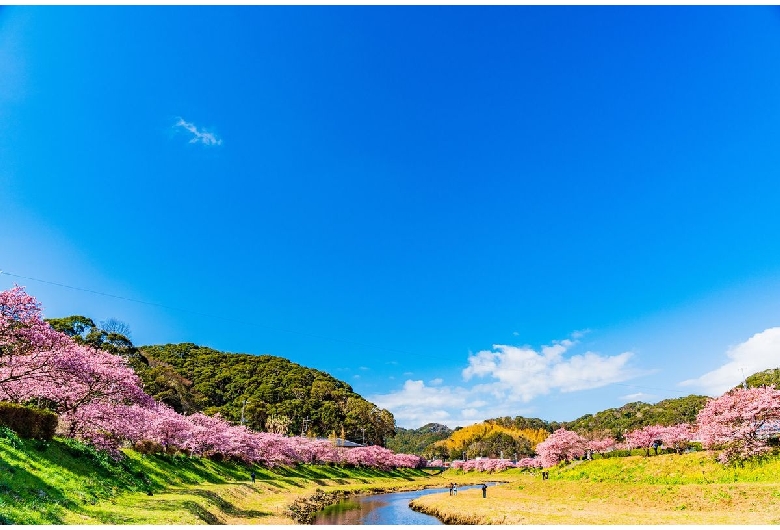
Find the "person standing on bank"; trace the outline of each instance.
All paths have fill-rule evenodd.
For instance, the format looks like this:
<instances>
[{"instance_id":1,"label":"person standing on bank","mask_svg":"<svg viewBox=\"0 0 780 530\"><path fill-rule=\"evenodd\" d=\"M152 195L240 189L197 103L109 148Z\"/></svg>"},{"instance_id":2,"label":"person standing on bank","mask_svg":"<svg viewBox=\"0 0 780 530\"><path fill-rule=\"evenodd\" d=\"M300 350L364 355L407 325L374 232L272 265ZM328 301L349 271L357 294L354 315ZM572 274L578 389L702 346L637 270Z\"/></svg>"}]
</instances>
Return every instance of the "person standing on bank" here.
<instances>
[{"instance_id":1,"label":"person standing on bank","mask_svg":"<svg viewBox=\"0 0 780 530\"><path fill-rule=\"evenodd\" d=\"M255 471L253 469L250 474L252 483L255 483L256 475Z\"/></svg>"},{"instance_id":2,"label":"person standing on bank","mask_svg":"<svg viewBox=\"0 0 780 530\"><path fill-rule=\"evenodd\" d=\"M457 495L457 491L458 487L457 483L454 483L453 490L453 495Z\"/></svg>"},{"instance_id":3,"label":"person standing on bank","mask_svg":"<svg viewBox=\"0 0 780 530\"><path fill-rule=\"evenodd\" d=\"M482 484L482 488L481 486L483 498L486 498L486 494L487 486L486 484Z\"/></svg>"}]
</instances>

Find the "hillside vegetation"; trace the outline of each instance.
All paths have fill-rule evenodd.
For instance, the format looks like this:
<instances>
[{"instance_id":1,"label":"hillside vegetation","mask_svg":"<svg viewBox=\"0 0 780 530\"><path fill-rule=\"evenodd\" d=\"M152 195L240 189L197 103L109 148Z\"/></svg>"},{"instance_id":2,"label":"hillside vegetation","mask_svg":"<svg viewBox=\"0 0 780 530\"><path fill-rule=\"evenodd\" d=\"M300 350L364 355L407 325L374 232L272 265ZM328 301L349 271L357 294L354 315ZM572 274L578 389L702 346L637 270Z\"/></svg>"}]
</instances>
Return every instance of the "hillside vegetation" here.
<instances>
[{"instance_id":1,"label":"hillside vegetation","mask_svg":"<svg viewBox=\"0 0 780 530\"><path fill-rule=\"evenodd\" d=\"M481 456L496 458L520 458L532 455L537 444L545 439L549 434L546 430L529 428L521 429L501 425L492 421L488 421L455 430L448 438L435 443L426 450L433 457L437 458L458 459L463 457L471 459Z\"/></svg>"},{"instance_id":2,"label":"hillside vegetation","mask_svg":"<svg viewBox=\"0 0 780 530\"><path fill-rule=\"evenodd\" d=\"M299 365L281 357L230 353L223 352L189 343L140 347L140 352L149 361L149 368L137 370L147 391L154 397L176 408L177 402L187 401L195 404L196 408L210 415L217 413L229 421L239 423L243 415L246 426L257 431L267 431L269 418L287 419L286 433L327 436L334 432L351 440L361 441L365 438L367 444L384 445L385 438L394 433L394 419L391 413L365 400L347 384L324 372Z\"/></svg>"},{"instance_id":3,"label":"hillside vegetation","mask_svg":"<svg viewBox=\"0 0 780 530\"><path fill-rule=\"evenodd\" d=\"M434 423L429 423L417 429L407 429L396 426L396 434L386 440L386 447L396 452L426 456L426 448L438 441L445 439L452 434L453 430L445 425Z\"/></svg>"},{"instance_id":4,"label":"hillside vegetation","mask_svg":"<svg viewBox=\"0 0 780 530\"><path fill-rule=\"evenodd\" d=\"M86 316L74 315L70 317L47 319L47 323L79 344L102 350L123 357L141 379L144 391L158 402L168 405L177 413L190 415L200 412L210 415L218 414L233 424L242 422L254 431L272 431L281 434L306 434L325 437L334 434L353 440L381 446L387 437L394 434L394 419L391 413L365 400L347 384L322 371L305 367L277 356L228 353L188 343L136 347L128 337L129 327L117 320L97 324Z\"/></svg>"},{"instance_id":5,"label":"hillside vegetation","mask_svg":"<svg viewBox=\"0 0 780 530\"><path fill-rule=\"evenodd\" d=\"M429 458L453 459L484 457L498 458L502 455L506 458L520 458L534 454L536 446L557 429L564 427L588 438L611 436L618 440L622 440L626 432L652 425L662 425L695 424L697 415L709 398L699 395L690 395L684 397L664 400L654 404L634 402L592 414L588 414L569 422L548 421L537 418L527 418L522 416L495 418L468 427L455 429L449 437L424 447L421 454ZM416 437L418 445L422 438Z\"/></svg>"}]
</instances>

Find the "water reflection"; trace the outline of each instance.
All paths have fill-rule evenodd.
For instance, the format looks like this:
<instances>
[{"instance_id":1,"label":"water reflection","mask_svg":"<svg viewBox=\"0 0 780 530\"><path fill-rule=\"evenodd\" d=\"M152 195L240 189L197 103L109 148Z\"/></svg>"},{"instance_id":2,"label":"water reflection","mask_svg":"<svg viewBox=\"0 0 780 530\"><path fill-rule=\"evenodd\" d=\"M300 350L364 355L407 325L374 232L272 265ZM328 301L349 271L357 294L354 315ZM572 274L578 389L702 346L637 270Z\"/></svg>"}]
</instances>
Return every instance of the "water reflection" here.
<instances>
[{"instance_id":1,"label":"water reflection","mask_svg":"<svg viewBox=\"0 0 780 530\"><path fill-rule=\"evenodd\" d=\"M447 492L449 488L437 488L424 490L352 497L324 509L316 515L314 524L323 525L388 525L392 524L411 525L439 525L443 524L436 517L413 511L408 505L411 500L427 494ZM459 490L469 489L482 486L460 486Z\"/></svg>"}]
</instances>

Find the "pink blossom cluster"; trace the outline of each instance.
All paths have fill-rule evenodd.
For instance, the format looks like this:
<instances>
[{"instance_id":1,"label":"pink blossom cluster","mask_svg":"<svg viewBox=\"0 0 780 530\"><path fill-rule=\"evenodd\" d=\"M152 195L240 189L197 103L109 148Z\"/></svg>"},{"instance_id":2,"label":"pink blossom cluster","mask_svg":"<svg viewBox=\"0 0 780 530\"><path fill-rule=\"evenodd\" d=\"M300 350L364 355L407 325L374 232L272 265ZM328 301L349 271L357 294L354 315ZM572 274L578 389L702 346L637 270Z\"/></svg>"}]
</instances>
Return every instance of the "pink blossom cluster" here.
<instances>
[{"instance_id":1,"label":"pink blossom cluster","mask_svg":"<svg viewBox=\"0 0 780 530\"><path fill-rule=\"evenodd\" d=\"M0 399L19 403L42 402L59 414L62 428L67 435L84 440L118 457L120 448L127 445L146 444L165 452L179 451L199 456L224 458L270 466L300 463L329 463L387 469L398 467L423 467L426 460L414 455L396 454L385 448L374 446L347 449L335 446L328 440L285 436L277 434L252 432L243 426L232 425L218 416L209 416L199 413L184 417L144 393L140 380L122 357L77 344L69 337L52 329L42 318L40 304L20 287L0 292Z\"/></svg>"},{"instance_id":2,"label":"pink blossom cluster","mask_svg":"<svg viewBox=\"0 0 780 530\"><path fill-rule=\"evenodd\" d=\"M649 451L649 448L652 447L655 441L661 438L662 427L658 425L652 425L636 429L626 434L625 439L626 446L630 448L643 448Z\"/></svg>"},{"instance_id":3,"label":"pink blossom cluster","mask_svg":"<svg viewBox=\"0 0 780 530\"><path fill-rule=\"evenodd\" d=\"M594 453L602 454L616 447L617 443L613 438L609 437L605 437L605 438L590 440L586 442L586 449Z\"/></svg>"},{"instance_id":4,"label":"pink blossom cluster","mask_svg":"<svg viewBox=\"0 0 780 530\"><path fill-rule=\"evenodd\" d=\"M536 450L543 467L551 467L556 465L561 462L567 462L575 458L583 457L586 449L586 442L580 435L575 432L561 428L552 433L547 439L537 445Z\"/></svg>"},{"instance_id":5,"label":"pink blossom cluster","mask_svg":"<svg viewBox=\"0 0 780 530\"><path fill-rule=\"evenodd\" d=\"M704 448L722 451L718 459L724 463L756 456L771 450L766 437L760 433L765 427L780 421L780 390L770 387L760 387L758 388L738 388L708 402L697 416L698 435Z\"/></svg>"},{"instance_id":6,"label":"pink blossom cluster","mask_svg":"<svg viewBox=\"0 0 780 530\"><path fill-rule=\"evenodd\" d=\"M479 458L481 459L468 460L462 464L461 469L465 472L475 471L482 472L498 472L503 471L511 467L515 467L511 460L501 459Z\"/></svg>"},{"instance_id":7,"label":"pink blossom cluster","mask_svg":"<svg viewBox=\"0 0 780 530\"><path fill-rule=\"evenodd\" d=\"M674 449L680 452L687 447L693 436L693 429L687 424L678 424L680 425L668 426L654 425L645 427L632 431L626 435L625 446L627 449L638 448L644 448L649 455L649 449L656 446L659 441L665 447Z\"/></svg>"},{"instance_id":8,"label":"pink blossom cluster","mask_svg":"<svg viewBox=\"0 0 780 530\"><path fill-rule=\"evenodd\" d=\"M432 467L444 467L444 461L440 459L436 459L429 462L428 462L427 466Z\"/></svg>"},{"instance_id":9,"label":"pink blossom cluster","mask_svg":"<svg viewBox=\"0 0 780 530\"><path fill-rule=\"evenodd\" d=\"M527 457L521 459L517 461L516 466L518 468L543 468L541 461L538 457Z\"/></svg>"},{"instance_id":10,"label":"pink blossom cluster","mask_svg":"<svg viewBox=\"0 0 780 530\"><path fill-rule=\"evenodd\" d=\"M538 468L542 467L539 459L527 457L516 462L506 459L502 459L482 458L464 461L462 460L456 460L451 463L450 467L454 469L459 469L465 472L477 471L480 472L500 472L510 468ZM435 465L433 461L430 465Z\"/></svg>"}]
</instances>

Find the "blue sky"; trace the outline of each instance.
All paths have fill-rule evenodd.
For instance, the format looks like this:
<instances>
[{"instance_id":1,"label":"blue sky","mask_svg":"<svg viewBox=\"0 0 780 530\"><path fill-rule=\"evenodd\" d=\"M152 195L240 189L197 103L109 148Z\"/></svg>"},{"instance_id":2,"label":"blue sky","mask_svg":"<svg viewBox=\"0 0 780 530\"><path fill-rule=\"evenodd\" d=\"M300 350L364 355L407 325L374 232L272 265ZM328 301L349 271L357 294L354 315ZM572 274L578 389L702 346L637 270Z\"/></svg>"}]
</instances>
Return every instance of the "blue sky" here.
<instances>
[{"instance_id":1,"label":"blue sky","mask_svg":"<svg viewBox=\"0 0 780 530\"><path fill-rule=\"evenodd\" d=\"M48 317L83 313L98 321L113 317L129 323L136 344L189 341L227 351L274 354L329 372L395 414L399 426L414 427L436 420L452 427L502 415L523 415L563 421L635 400L653 402L694 392L715 395L738 383L742 374L780 365L780 11L771 7L7 7L0 9L0 270L0 289L19 283L40 300ZM114 295L109 297L28 278Z\"/></svg>"}]
</instances>

